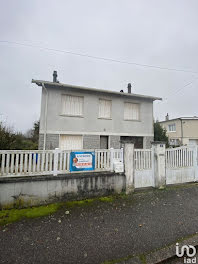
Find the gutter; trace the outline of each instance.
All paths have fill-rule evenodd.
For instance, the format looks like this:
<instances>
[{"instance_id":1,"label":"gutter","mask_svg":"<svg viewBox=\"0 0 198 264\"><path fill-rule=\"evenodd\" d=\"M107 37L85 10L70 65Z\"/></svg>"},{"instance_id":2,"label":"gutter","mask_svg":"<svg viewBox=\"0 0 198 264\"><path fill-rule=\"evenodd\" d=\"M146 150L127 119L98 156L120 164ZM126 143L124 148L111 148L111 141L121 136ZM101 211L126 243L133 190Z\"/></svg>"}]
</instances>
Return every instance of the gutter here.
<instances>
[{"instance_id":1,"label":"gutter","mask_svg":"<svg viewBox=\"0 0 198 264\"><path fill-rule=\"evenodd\" d=\"M46 138L47 124L47 117L48 103L48 92L43 82L42 85L42 86L46 93L45 109L45 117L44 121L45 119L44 126L44 139L43 150L46 150Z\"/></svg>"},{"instance_id":2,"label":"gutter","mask_svg":"<svg viewBox=\"0 0 198 264\"><path fill-rule=\"evenodd\" d=\"M162 98L158 97L149 96L145 95L143 95L132 93L124 93L108 90L92 88L80 86L73 85L67 84L57 83L41 80L36 80L32 79L32 83L36 83L38 86L42 86L44 84L48 86L53 86L67 88L77 89L91 92L96 93L96 92L100 93L104 93L112 95L116 95L128 97L133 97L145 99L156 101L154 100L162 100Z\"/></svg>"}]
</instances>

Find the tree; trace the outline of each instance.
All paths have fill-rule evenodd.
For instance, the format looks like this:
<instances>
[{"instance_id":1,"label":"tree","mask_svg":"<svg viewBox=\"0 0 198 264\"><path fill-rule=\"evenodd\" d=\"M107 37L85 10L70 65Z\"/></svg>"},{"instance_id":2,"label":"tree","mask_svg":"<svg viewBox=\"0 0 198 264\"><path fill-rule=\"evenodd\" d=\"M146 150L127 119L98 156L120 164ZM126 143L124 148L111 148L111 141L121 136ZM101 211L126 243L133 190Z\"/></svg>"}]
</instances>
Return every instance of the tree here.
<instances>
[{"instance_id":1,"label":"tree","mask_svg":"<svg viewBox=\"0 0 198 264\"><path fill-rule=\"evenodd\" d=\"M33 142L38 144L39 136L39 131L40 121L38 121L34 122L34 123L32 131L32 135L31 139Z\"/></svg>"},{"instance_id":2,"label":"tree","mask_svg":"<svg viewBox=\"0 0 198 264\"><path fill-rule=\"evenodd\" d=\"M6 127L3 123L4 122L0 122L0 149L3 150L7 150L12 149L13 144L15 140L15 137L10 128Z\"/></svg>"},{"instance_id":3,"label":"tree","mask_svg":"<svg viewBox=\"0 0 198 264\"><path fill-rule=\"evenodd\" d=\"M166 143L166 147L170 146L169 145L169 143L168 136L166 134L166 130L161 126L159 122L155 122L154 125L154 141L162 141Z\"/></svg>"},{"instance_id":4,"label":"tree","mask_svg":"<svg viewBox=\"0 0 198 264\"><path fill-rule=\"evenodd\" d=\"M34 150L38 149L39 129L39 121L36 121L34 124L33 129L30 130L30 132L28 132L28 136L26 136L23 134L19 132L15 132L11 129L5 125L1 122L0 123L0 149L3 150Z\"/></svg>"}]
</instances>

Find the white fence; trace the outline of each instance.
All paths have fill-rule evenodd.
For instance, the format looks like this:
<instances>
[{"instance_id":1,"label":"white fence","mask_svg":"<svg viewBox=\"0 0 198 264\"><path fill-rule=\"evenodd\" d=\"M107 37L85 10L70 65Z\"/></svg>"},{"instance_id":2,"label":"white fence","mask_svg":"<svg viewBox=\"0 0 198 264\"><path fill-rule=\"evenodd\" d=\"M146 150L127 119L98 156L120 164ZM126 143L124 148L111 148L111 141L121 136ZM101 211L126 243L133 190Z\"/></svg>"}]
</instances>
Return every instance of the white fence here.
<instances>
[{"instance_id":1,"label":"white fence","mask_svg":"<svg viewBox=\"0 0 198 264\"><path fill-rule=\"evenodd\" d=\"M181 183L198 181L198 146L184 146L186 147L173 148L164 150L165 152L158 155L165 156L164 160L165 164L164 163L165 171L165 184L176 184ZM153 148L149 149L134 149L134 184L135 188L139 188L152 186L156 186L156 178L154 164L154 149ZM162 164L156 166L164 166Z\"/></svg>"},{"instance_id":2,"label":"white fence","mask_svg":"<svg viewBox=\"0 0 198 264\"><path fill-rule=\"evenodd\" d=\"M196 146L194 147L182 147L171 149L167 149L166 152L166 183L169 184L175 184L180 183L191 182L196 181L197 160L197 148Z\"/></svg>"},{"instance_id":3,"label":"white fence","mask_svg":"<svg viewBox=\"0 0 198 264\"><path fill-rule=\"evenodd\" d=\"M62 151L58 149L53 150L48 150L44 151L40 150L32 151L10 150L0 150L0 176L6 176L10 177L15 176L25 176L42 175L53 174L55 175L65 173L69 173L70 163L70 151ZM108 171L112 170L113 166L113 162L116 160L123 162L123 149L101 149L97 150L86 150L89 151L95 151L95 171Z\"/></svg>"},{"instance_id":4,"label":"white fence","mask_svg":"<svg viewBox=\"0 0 198 264\"><path fill-rule=\"evenodd\" d=\"M134 182L135 188L140 188L145 187L154 186L154 182L153 163L153 153L152 149L135 149L134 154L134 163L135 169L134 178Z\"/></svg>"},{"instance_id":5,"label":"white fence","mask_svg":"<svg viewBox=\"0 0 198 264\"><path fill-rule=\"evenodd\" d=\"M164 174L165 184L173 184L198 181L198 146L190 147L188 146L170 149L160 148L157 151L154 146L150 149L134 149L134 160L129 161L134 163L134 179L133 181L135 188L139 188L153 186L153 187L158 185L156 173L156 170L163 169L162 174ZM52 174L54 175L66 173L70 173L70 151L61 151L59 148L54 150L48 150L44 151L40 150L35 151L7 150L0 150L0 176L7 177L43 175ZM124 162L123 155L123 149L97 149L95 150L80 150L83 151L95 152L95 171L113 171L113 166L114 162ZM160 160L162 156L162 165Z\"/></svg>"}]
</instances>

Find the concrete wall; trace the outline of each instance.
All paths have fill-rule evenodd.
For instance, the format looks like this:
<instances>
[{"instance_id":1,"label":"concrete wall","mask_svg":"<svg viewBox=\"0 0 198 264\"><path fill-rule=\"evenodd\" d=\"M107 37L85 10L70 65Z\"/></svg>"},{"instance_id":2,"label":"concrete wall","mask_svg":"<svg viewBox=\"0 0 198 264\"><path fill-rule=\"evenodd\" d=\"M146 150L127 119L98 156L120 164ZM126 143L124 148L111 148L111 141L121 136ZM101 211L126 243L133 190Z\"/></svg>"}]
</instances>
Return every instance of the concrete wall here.
<instances>
[{"instance_id":1,"label":"concrete wall","mask_svg":"<svg viewBox=\"0 0 198 264\"><path fill-rule=\"evenodd\" d=\"M161 126L166 129L168 137L171 139L172 138L177 139L181 139L181 121L178 119L174 119L176 120L171 120L163 122L160 122ZM174 132L169 132L168 126L171 125L174 124L176 125L176 131Z\"/></svg>"},{"instance_id":2,"label":"concrete wall","mask_svg":"<svg viewBox=\"0 0 198 264\"><path fill-rule=\"evenodd\" d=\"M99 149L100 147L100 136L98 135L84 135L83 138L83 148L86 149Z\"/></svg>"},{"instance_id":3,"label":"concrete wall","mask_svg":"<svg viewBox=\"0 0 198 264\"><path fill-rule=\"evenodd\" d=\"M42 176L10 178L6 178L0 179L0 208L19 206L25 207L28 206L45 204L55 202L61 200L66 200L88 198L90 197L106 195L113 193L120 193L125 191L126 187L126 182L124 174L106 173L91 173L76 174L53 176Z\"/></svg>"},{"instance_id":4,"label":"concrete wall","mask_svg":"<svg viewBox=\"0 0 198 264\"><path fill-rule=\"evenodd\" d=\"M176 120L171 120L163 122L160 122L161 126L167 130L167 134L170 140L171 139L179 139L182 144L185 145L189 144L189 139L198 139L198 120L182 120L182 124L180 119L174 119ZM174 132L169 132L168 127L168 126L172 124L175 124L176 126L176 131ZM182 129L183 131L183 140L182 137Z\"/></svg>"},{"instance_id":5,"label":"concrete wall","mask_svg":"<svg viewBox=\"0 0 198 264\"><path fill-rule=\"evenodd\" d=\"M83 135L83 149L100 149L100 136L98 135ZM59 135L55 134L47 134L46 137L46 149L54 149L59 147ZM120 149L120 136L109 136L109 148ZM39 134L39 149L43 149L44 139L44 134ZM150 147L149 143L148 145L147 143L147 148ZM150 137L149 138L150 140Z\"/></svg>"},{"instance_id":6,"label":"concrete wall","mask_svg":"<svg viewBox=\"0 0 198 264\"><path fill-rule=\"evenodd\" d=\"M120 149L120 136L110 136L109 140L109 144L110 146L108 147L116 149Z\"/></svg>"},{"instance_id":7,"label":"concrete wall","mask_svg":"<svg viewBox=\"0 0 198 264\"><path fill-rule=\"evenodd\" d=\"M46 149L54 149L59 147L59 135L57 134L46 134ZM39 134L39 149L43 149L44 139L44 134Z\"/></svg>"},{"instance_id":8,"label":"concrete wall","mask_svg":"<svg viewBox=\"0 0 198 264\"><path fill-rule=\"evenodd\" d=\"M76 89L68 88L47 87L48 93L47 122L47 127L46 132L51 135L54 134L58 135L63 134L72 134L89 135L101 135L116 136L117 138L110 138L110 145L118 147L118 138L121 136L138 136L153 137L153 102L149 99L140 99L128 97L120 95L107 95L102 93L83 91L85 92ZM84 96L84 113L83 117L70 117L61 115L61 94L68 94ZM128 121L124 120L124 102L132 102L140 104L140 121ZM112 120L107 120L98 118L99 98L112 100ZM40 134L44 134L45 130L45 120L44 116L45 110L46 92L42 89L42 99L40 125ZM85 141L85 145L91 143ZM42 140L40 139L41 144L42 146Z\"/></svg>"},{"instance_id":9,"label":"concrete wall","mask_svg":"<svg viewBox=\"0 0 198 264\"><path fill-rule=\"evenodd\" d=\"M154 137L153 136L151 137L144 137L143 140L143 148L147 149L151 148L152 144L153 140L154 142Z\"/></svg>"}]
</instances>

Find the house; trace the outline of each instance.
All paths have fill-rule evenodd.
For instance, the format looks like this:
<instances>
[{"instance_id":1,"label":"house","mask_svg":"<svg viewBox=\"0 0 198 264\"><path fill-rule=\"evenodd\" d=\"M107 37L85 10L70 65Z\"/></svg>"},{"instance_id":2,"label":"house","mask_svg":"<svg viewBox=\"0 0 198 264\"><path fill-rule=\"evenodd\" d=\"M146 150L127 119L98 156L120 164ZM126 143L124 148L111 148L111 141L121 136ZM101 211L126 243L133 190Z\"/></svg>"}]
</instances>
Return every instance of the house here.
<instances>
[{"instance_id":1,"label":"house","mask_svg":"<svg viewBox=\"0 0 198 264\"><path fill-rule=\"evenodd\" d=\"M194 116L195 117L182 117L173 119L169 119L169 115L167 113L166 120L164 121L159 122L163 128L167 130L167 135L169 138L170 145L174 146L189 145L198 145L198 117Z\"/></svg>"},{"instance_id":2,"label":"house","mask_svg":"<svg viewBox=\"0 0 198 264\"><path fill-rule=\"evenodd\" d=\"M38 80L31 81L42 87L39 144L39 149L50 149L59 148L67 150L70 149L98 149L119 148L126 142L134 142L136 148L149 148L154 135L153 126L153 100L161 100L161 98L131 93L131 85L129 84L127 93L108 90L96 89L59 83L57 80L57 72L55 71L53 75L53 82Z\"/></svg>"}]
</instances>

